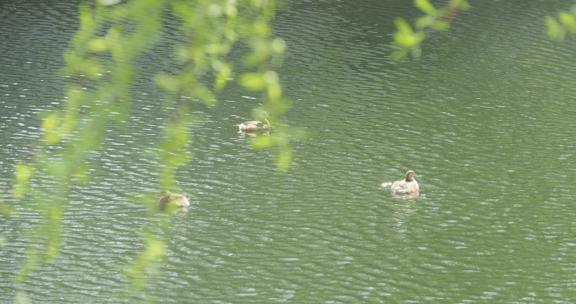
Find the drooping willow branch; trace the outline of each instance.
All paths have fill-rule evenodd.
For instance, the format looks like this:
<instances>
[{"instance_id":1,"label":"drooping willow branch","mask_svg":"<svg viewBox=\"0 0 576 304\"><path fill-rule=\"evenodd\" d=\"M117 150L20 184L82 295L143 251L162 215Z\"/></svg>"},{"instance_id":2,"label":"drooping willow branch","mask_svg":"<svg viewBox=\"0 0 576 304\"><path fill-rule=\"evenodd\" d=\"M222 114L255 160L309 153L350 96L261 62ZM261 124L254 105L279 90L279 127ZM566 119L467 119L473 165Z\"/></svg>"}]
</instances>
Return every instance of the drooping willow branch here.
<instances>
[{"instance_id":1,"label":"drooping willow branch","mask_svg":"<svg viewBox=\"0 0 576 304\"><path fill-rule=\"evenodd\" d=\"M158 143L158 177L161 189L176 189L176 172L190 161L188 148L192 140L190 129L192 121L190 114L196 102L211 106L216 103L218 92L230 81L236 81L246 89L261 94L263 102L261 111L274 126L274 131L270 136L254 138L254 148L274 148L276 165L281 169L287 169L291 161L290 143L295 135L282 120L290 104L283 94L278 74L275 70L281 61L285 46L283 40L273 37L271 26L277 8L275 0L141 0L122 2L116 1L82 2L79 9L79 27L64 55L66 64L62 71L66 84L62 107L42 114L41 124L42 134L34 159L17 165L12 196L18 199L26 199L42 217L41 223L30 236L31 245L25 262L16 281L21 282L40 265L57 257L60 251L62 216L71 189L89 182L90 155L103 147L108 127L119 121L126 121L134 104L131 94L131 84L139 77L136 66L140 55L157 44L164 30L167 18L176 18L183 40L173 49L175 71L158 71L154 80L166 93L175 110L164 126L162 139ZM144 234L145 248L126 271L136 289L142 289L146 272L165 257L166 246L163 237L149 233L157 229L151 228ZM242 61L242 75L234 73L237 63L228 57L231 51L240 42L249 48ZM168 221L154 221L161 226Z\"/></svg>"},{"instance_id":2,"label":"drooping willow branch","mask_svg":"<svg viewBox=\"0 0 576 304\"><path fill-rule=\"evenodd\" d=\"M465 0L449 0L445 6L438 8L431 4L429 0L414 0L414 5L424 14L415 21L413 26L408 23L404 18L397 18L395 21L396 30L393 36L393 41L394 51L391 56L398 61L409 55L413 57L419 57L421 53L421 44L433 31L445 31L449 28L452 21L459 11L468 9L470 4Z\"/></svg>"}]
</instances>

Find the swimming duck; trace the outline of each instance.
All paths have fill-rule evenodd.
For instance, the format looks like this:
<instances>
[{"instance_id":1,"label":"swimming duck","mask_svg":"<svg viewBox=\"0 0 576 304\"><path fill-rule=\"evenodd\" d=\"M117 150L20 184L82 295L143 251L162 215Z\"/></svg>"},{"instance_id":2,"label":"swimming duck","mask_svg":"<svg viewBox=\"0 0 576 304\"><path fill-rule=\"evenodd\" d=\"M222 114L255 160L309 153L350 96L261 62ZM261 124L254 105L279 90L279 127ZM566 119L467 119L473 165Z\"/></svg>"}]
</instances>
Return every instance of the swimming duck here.
<instances>
[{"instance_id":1,"label":"swimming duck","mask_svg":"<svg viewBox=\"0 0 576 304\"><path fill-rule=\"evenodd\" d=\"M190 203L187 197L181 194L177 193L173 193L169 191L163 191L159 200L159 205L160 209L164 211L167 208L177 208L182 211L187 211Z\"/></svg>"},{"instance_id":2,"label":"swimming duck","mask_svg":"<svg viewBox=\"0 0 576 304\"><path fill-rule=\"evenodd\" d=\"M270 128L270 124L269 122L265 117L264 121L256 121L258 120L248 121L244 122L238 125L240 133L241 132L253 132L269 130Z\"/></svg>"},{"instance_id":3,"label":"swimming duck","mask_svg":"<svg viewBox=\"0 0 576 304\"><path fill-rule=\"evenodd\" d=\"M408 170L405 175L404 179L392 182L386 182L382 183L382 187L389 188L392 194L396 196L406 196L415 197L419 195L419 186L415 178L416 174L413 170Z\"/></svg>"}]
</instances>

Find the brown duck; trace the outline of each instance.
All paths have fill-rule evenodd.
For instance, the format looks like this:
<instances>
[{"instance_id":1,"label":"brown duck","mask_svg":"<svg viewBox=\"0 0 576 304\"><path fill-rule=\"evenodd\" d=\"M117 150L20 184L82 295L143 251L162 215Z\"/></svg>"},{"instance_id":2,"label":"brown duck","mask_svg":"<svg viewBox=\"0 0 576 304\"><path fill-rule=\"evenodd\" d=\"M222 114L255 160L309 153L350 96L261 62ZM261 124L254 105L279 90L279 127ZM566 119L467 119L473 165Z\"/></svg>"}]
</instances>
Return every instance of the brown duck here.
<instances>
[{"instance_id":1,"label":"brown duck","mask_svg":"<svg viewBox=\"0 0 576 304\"><path fill-rule=\"evenodd\" d=\"M386 182L382 183L382 187L387 188L385 189L390 189L391 193L396 196L408 196L415 197L419 195L419 185L415 178L416 174L413 170L408 170L405 175L404 179L391 182Z\"/></svg>"},{"instance_id":2,"label":"brown duck","mask_svg":"<svg viewBox=\"0 0 576 304\"><path fill-rule=\"evenodd\" d=\"M270 125L269 120L265 119L262 121L255 120L251 121L247 121L240 124L238 126L240 132L250 132L265 131L270 129Z\"/></svg>"},{"instance_id":3,"label":"brown duck","mask_svg":"<svg viewBox=\"0 0 576 304\"><path fill-rule=\"evenodd\" d=\"M159 206L161 210L165 210L168 208L176 208L182 211L187 211L190 203L187 197L181 194L177 193L173 193L169 191L163 191L159 200Z\"/></svg>"}]
</instances>

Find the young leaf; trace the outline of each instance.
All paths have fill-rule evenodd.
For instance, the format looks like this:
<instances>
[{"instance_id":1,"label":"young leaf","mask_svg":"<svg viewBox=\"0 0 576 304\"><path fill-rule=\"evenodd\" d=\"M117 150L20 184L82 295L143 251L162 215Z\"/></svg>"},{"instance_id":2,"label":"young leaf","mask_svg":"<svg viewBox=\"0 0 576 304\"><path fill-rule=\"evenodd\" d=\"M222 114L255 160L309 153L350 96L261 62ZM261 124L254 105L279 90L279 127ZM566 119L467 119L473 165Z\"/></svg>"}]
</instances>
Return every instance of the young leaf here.
<instances>
[{"instance_id":1,"label":"young leaf","mask_svg":"<svg viewBox=\"0 0 576 304\"><path fill-rule=\"evenodd\" d=\"M428 1L430 0L415 0L415 6L419 9L426 14L431 15L432 15L436 14L436 10L433 5Z\"/></svg>"}]
</instances>

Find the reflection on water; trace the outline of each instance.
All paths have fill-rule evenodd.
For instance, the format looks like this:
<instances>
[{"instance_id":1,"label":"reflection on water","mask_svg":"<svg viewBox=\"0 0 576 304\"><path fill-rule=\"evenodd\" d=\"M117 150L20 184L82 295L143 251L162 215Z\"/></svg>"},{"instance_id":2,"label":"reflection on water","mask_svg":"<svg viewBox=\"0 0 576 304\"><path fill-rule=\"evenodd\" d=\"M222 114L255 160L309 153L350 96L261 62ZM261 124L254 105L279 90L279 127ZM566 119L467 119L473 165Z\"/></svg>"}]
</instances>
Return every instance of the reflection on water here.
<instances>
[{"instance_id":1,"label":"reflection on water","mask_svg":"<svg viewBox=\"0 0 576 304\"><path fill-rule=\"evenodd\" d=\"M424 57L417 62L390 62L388 42L393 17L412 15L412 3L397 1L342 2L326 1L291 1L276 20L276 33L287 40L289 49L282 73L287 94L295 101L289 121L307 129L310 139L296 145L294 165L287 174L275 171L270 151L250 150L250 137L239 134L237 124L246 119L261 100L230 87L223 92L218 108L197 110L198 123L193 127L193 161L179 173L179 188L191 199L190 211L175 218L168 237L169 253L160 273L133 302L155 299L163 303L385 303L573 303L575 253L573 235L574 169L569 166L574 157L574 75L573 41L559 46L546 40L542 17L560 8L557 2L529 2L515 0L474 2L472 11L460 15L450 32L434 35L424 46ZM149 221L146 208L131 198L140 193L157 193L156 161L151 156L166 112L162 107L162 94L145 81L135 84L137 105L129 122L111 130L107 148L93 155L94 171L90 186L75 190L65 214L62 257L39 270L22 286L34 302L61 303L112 303L128 283L123 269L142 248L140 229ZM74 29L75 4L29 1L0 4L2 67L0 78L0 173L1 199L12 202L8 194L16 161L29 157L38 132L37 113L60 103L61 82L57 76L62 51ZM18 218L0 218L0 232L7 242L0 250L0 302L9 302L16 291L10 279L21 265L25 246L20 235L38 221L38 214L18 203ZM398 200L377 186L389 176L401 176L406 168L417 168L422 195L417 200ZM169 55L161 46L151 54L147 71ZM166 41L178 38L167 32Z\"/></svg>"},{"instance_id":2,"label":"reflection on water","mask_svg":"<svg viewBox=\"0 0 576 304\"><path fill-rule=\"evenodd\" d=\"M398 202L394 206L393 218L394 220L394 227L400 237L405 238L408 232L409 222L411 218L416 212L416 207L417 201L413 198L397 198Z\"/></svg>"}]
</instances>

